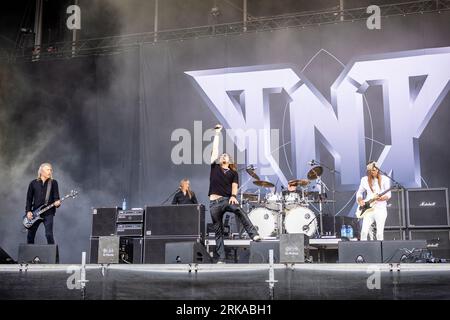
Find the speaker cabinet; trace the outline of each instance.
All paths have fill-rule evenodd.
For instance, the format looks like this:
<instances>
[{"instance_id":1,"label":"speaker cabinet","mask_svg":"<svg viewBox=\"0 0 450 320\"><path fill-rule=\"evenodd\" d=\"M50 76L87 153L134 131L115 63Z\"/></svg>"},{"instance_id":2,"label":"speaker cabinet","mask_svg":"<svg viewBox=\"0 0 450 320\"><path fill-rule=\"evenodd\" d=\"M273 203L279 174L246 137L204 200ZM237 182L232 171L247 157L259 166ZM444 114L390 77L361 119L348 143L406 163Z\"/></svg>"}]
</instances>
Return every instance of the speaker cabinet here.
<instances>
[{"instance_id":1,"label":"speaker cabinet","mask_svg":"<svg viewBox=\"0 0 450 320\"><path fill-rule=\"evenodd\" d=\"M204 246L200 243L196 242L177 242L175 243L166 243L165 252L165 263L168 264L183 263L181 264L195 263L199 264L206 263L211 263L211 257Z\"/></svg>"},{"instance_id":2,"label":"speaker cabinet","mask_svg":"<svg viewBox=\"0 0 450 320\"><path fill-rule=\"evenodd\" d=\"M0 264L13 264L17 263L9 256L9 254L0 247Z\"/></svg>"},{"instance_id":3,"label":"speaker cabinet","mask_svg":"<svg viewBox=\"0 0 450 320\"><path fill-rule=\"evenodd\" d=\"M448 188L431 188L429 189L409 189L407 192L407 201L408 205L407 214L408 226L411 228L421 227L425 228L440 227L450 227L448 204Z\"/></svg>"},{"instance_id":4,"label":"speaker cabinet","mask_svg":"<svg viewBox=\"0 0 450 320\"><path fill-rule=\"evenodd\" d=\"M143 238L120 237L119 242L119 263L142 264L144 243ZM91 237L90 242L90 263L96 264L100 262L98 262L99 237Z\"/></svg>"},{"instance_id":5,"label":"speaker cabinet","mask_svg":"<svg viewBox=\"0 0 450 320\"><path fill-rule=\"evenodd\" d=\"M382 251L383 263L396 263L405 262L406 260L415 249L426 249L427 245L426 240L383 240L382 243Z\"/></svg>"},{"instance_id":6,"label":"speaker cabinet","mask_svg":"<svg viewBox=\"0 0 450 320\"><path fill-rule=\"evenodd\" d=\"M385 224L385 229L406 228L405 213L405 203L404 190L402 189L391 190L391 198L388 202L387 207L387 216Z\"/></svg>"},{"instance_id":7,"label":"speaker cabinet","mask_svg":"<svg viewBox=\"0 0 450 320\"><path fill-rule=\"evenodd\" d=\"M250 243L250 254L249 263L269 263L269 250L273 250L274 263L280 263L280 242L277 240L274 241L262 241L258 242L252 241Z\"/></svg>"},{"instance_id":8,"label":"speaker cabinet","mask_svg":"<svg viewBox=\"0 0 450 320\"><path fill-rule=\"evenodd\" d=\"M152 206L147 206L145 212L145 231L144 235L147 237L153 236L170 238L174 236L199 237L205 237L205 208L203 205L193 204L191 205Z\"/></svg>"},{"instance_id":9,"label":"speaker cabinet","mask_svg":"<svg viewBox=\"0 0 450 320\"><path fill-rule=\"evenodd\" d=\"M98 250L99 238L97 237L91 237L90 240L90 258L89 263L93 264L97 264L98 262Z\"/></svg>"},{"instance_id":10,"label":"speaker cabinet","mask_svg":"<svg viewBox=\"0 0 450 320\"><path fill-rule=\"evenodd\" d=\"M55 264L59 263L59 253L57 245L30 244L19 244L18 263L47 264Z\"/></svg>"},{"instance_id":11,"label":"speaker cabinet","mask_svg":"<svg viewBox=\"0 0 450 320\"><path fill-rule=\"evenodd\" d=\"M196 242L201 240L197 237L190 236L192 237L148 237L144 239L144 260L143 258L145 264L164 264L166 261L165 255L166 249L166 243L187 242Z\"/></svg>"},{"instance_id":12,"label":"speaker cabinet","mask_svg":"<svg viewBox=\"0 0 450 320\"><path fill-rule=\"evenodd\" d=\"M433 256L437 258L443 258L450 259L450 229L428 229L430 230L422 229L417 230L409 230L409 238L412 240L420 239L422 240L426 240L428 249L432 252Z\"/></svg>"},{"instance_id":13,"label":"speaker cabinet","mask_svg":"<svg viewBox=\"0 0 450 320\"><path fill-rule=\"evenodd\" d=\"M339 263L382 263L382 252L381 241L340 241L338 245Z\"/></svg>"},{"instance_id":14,"label":"speaker cabinet","mask_svg":"<svg viewBox=\"0 0 450 320\"><path fill-rule=\"evenodd\" d=\"M116 219L118 208L117 207L113 208L94 208L92 212L92 229L91 236L94 237L107 236L111 236L115 235L116 231Z\"/></svg>"},{"instance_id":15,"label":"speaker cabinet","mask_svg":"<svg viewBox=\"0 0 450 320\"><path fill-rule=\"evenodd\" d=\"M281 234L280 237L280 263L305 263L305 255L309 256L308 250L309 244L309 237L304 234Z\"/></svg>"}]
</instances>

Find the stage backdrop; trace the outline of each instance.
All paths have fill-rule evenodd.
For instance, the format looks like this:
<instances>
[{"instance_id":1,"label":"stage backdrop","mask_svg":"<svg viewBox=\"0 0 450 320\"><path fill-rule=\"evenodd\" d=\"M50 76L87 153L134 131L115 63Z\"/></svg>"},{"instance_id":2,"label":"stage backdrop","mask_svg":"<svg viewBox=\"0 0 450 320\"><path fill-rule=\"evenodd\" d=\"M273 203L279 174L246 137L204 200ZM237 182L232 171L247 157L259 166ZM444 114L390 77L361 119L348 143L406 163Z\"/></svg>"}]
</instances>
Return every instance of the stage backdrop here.
<instances>
[{"instance_id":1,"label":"stage backdrop","mask_svg":"<svg viewBox=\"0 0 450 320\"><path fill-rule=\"evenodd\" d=\"M450 16L449 12L383 19L381 30L368 30L364 21L285 30L144 45L116 55L2 66L0 73L0 122L1 172L0 245L16 258L18 243L25 242L26 234L21 232L20 221L24 211L27 185L35 176L40 163L52 162L62 195L73 189L80 189L80 197L68 201L56 212L55 237L60 246L62 263L80 262L82 250L88 251L92 208L119 206L126 197L129 207L160 204L176 190L180 179L188 178L199 200L207 205L211 128L218 122L225 126L223 150L233 154L239 165L242 190L256 189L243 169L252 163L260 177L277 185L278 190L286 186L286 180L305 178L313 159L323 164L328 197L337 199L336 205L323 208L327 214L353 215L354 194L368 160L376 160L381 167L406 187L449 187L449 121L450 39L448 35ZM44 242L43 231L39 231L38 241Z\"/></svg>"}]
</instances>

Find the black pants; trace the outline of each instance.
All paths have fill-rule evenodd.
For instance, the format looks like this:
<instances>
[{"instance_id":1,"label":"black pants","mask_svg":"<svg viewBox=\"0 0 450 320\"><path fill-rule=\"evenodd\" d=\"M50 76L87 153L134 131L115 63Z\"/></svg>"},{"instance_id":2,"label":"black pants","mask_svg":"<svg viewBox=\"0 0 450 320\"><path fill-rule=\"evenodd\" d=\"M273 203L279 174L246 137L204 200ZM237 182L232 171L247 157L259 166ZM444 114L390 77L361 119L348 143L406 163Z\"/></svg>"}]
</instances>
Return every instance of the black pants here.
<instances>
[{"instance_id":1,"label":"black pants","mask_svg":"<svg viewBox=\"0 0 450 320\"><path fill-rule=\"evenodd\" d=\"M30 244L34 244L35 238L36 233L39 226L43 221L45 229L45 234L47 241L48 244L54 244L53 229L53 222L54 214L45 214L42 216L43 220L38 220L33 226L28 229L27 239L27 243Z\"/></svg>"},{"instance_id":2,"label":"black pants","mask_svg":"<svg viewBox=\"0 0 450 320\"><path fill-rule=\"evenodd\" d=\"M250 237L251 239L258 234L256 229L251 222L248 217L241 208L237 205L233 205L229 204L229 198L225 197L216 200L210 201L210 213L212 218L214 233L215 231L216 249L216 253L221 260L225 260L225 252L223 234L223 217L226 212L233 212L240 221Z\"/></svg>"}]
</instances>

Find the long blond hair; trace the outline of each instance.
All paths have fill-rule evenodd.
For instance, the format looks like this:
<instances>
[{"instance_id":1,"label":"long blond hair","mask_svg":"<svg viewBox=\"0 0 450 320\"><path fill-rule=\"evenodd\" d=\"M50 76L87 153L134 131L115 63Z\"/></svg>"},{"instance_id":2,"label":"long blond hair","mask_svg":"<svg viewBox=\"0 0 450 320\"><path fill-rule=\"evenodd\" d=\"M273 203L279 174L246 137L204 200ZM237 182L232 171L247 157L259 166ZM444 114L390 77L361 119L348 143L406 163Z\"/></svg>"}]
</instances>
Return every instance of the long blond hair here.
<instances>
[{"instance_id":1,"label":"long blond hair","mask_svg":"<svg viewBox=\"0 0 450 320\"><path fill-rule=\"evenodd\" d=\"M37 174L37 179L40 179L41 178L41 174L44 167L47 166L51 168L52 170L52 165L49 163L42 163L39 168ZM52 173L50 176L50 179L52 179Z\"/></svg>"},{"instance_id":2,"label":"long blond hair","mask_svg":"<svg viewBox=\"0 0 450 320\"><path fill-rule=\"evenodd\" d=\"M369 182L369 187L372 192L373 192L372 183L373 183L372 170L367 170L367 178ZM381 191L381 175L379 170L377 174L378 185L380 188Z\"/></svg>"},{"instance_id":3,"label":"long blond hair","mask_svg":"<svg viewBox=\"0 0 450 320\"><path fill-rule=\"evenodd\" d=\"M189 180L185 178L181 180L179 186L181 191L183 183L189 182ZM187 192L189 196L190 200L192 197L193 193L189 186L187 190Z\"/></svg>"}]
</instances>

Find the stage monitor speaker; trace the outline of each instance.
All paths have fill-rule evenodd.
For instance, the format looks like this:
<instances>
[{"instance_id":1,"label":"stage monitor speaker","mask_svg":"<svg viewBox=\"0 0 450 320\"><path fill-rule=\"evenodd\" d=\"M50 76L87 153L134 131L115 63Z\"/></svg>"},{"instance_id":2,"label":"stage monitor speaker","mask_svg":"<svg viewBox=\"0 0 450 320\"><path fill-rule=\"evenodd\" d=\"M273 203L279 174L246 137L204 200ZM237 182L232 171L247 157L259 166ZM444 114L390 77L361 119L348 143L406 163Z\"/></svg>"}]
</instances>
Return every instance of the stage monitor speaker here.
<instances>
[{"instance_id":1,"label":"stage monitor speaker","mask_svg":"<svg viewBox=\"0 0 450 320\"><path fill-rule=\"evenodd\" d=\"M405 231L403 230L397 229L394 229L390 230L384 230L384 240L406 240L405 233Z\"/></svg>"},{"instance_id":2,"label":"stage monitor speaker","mask_svg":"<svg viewBox=\"0 0 450 320\"><path fill-rule=\"evenodd\" d=\"M198 264L207 263L211 263L211 257L204 246L200 243L196 242L179 242L175 243L166 243L165 252L165 264L174 264L178 263L185 264L195 263Z\"/></svg>"},{"instance_id":3,"label":"stage monitor speaker","mask_svg":"<svg viewBox=\"0 0 450 320\"><path fill-rule=\"evenodd\" d=\"M340 241L338 245L339 263L382 263L382 256L381 241Z\"/></svg>"},{"instance_id":4,"label":"stage monitor speaker","mask_svg":"<svg viewBox=\"0 0 450 320\"><path fill-rule=\"evenodd\" d=\"M0 247L0 264L14 264L17 262L9 256L9 254Z\"/></svg>"},{"instance_id":5,"label":"stage monitor speaker","mask_svg":"<svg viewBox=\"0 0 450 320\"><path fill-rule=\"evenodd\" d=\"M39 264L55 264L59 263L59 253L57 245L30 244L20 244L19 246L18 263Z\"/></svg>"},{"instance_id":6,"label":"stage monitor speaker","mask_svg":"<svg viewBox=\"0 0 450 320\"><path fill-rule=\"evenodd\" d=\"M396 189L391 191L391 197L387 205L387 216L385 224L385 229L389 229L402 228L406 227L405 216L405 210L404 189Z\"/></svg>"},{"instance_id":7,"label":"stage monitor speaker","mask_svg":"<svg viewBox=\"0 0 450 320\"><path fill-rule=\"evenodd\" d=\"M274 240L264 240L259 242L251 241L250 244L250 254L249 263L269 263L269 250L273 250L274 263L280 263L280 241L278 240L272 241Z\"/></svg>"},{"instance_id":8,"label":"stage monitor speaker","mask_svg":"<svg viewBox=\"0 0 450 320\"><path fill-rule=\"evenodd\" d=\"M99 237L98 254L98 264L115 264L119 263L119 250L120 238L117 236L106 236L102 237Z\"/></svg>"},{"instance_id":9,"label":"stage monitor speaker","mask_svg":"<svg viewBox=\"0 0 450 320\"><path fill-rule=\"evenodd\" d=\"M143 238L120 237L119 256L119 263L136 264L142 264L143 254L143 246L144 248ZM90 263L97 264L98 262L99 237L92 237L90 240Z\"/></svg>"},{"instance_id":10,"label":"stage monitor speaker","mask_svg":"<svg viewBox=\"0 0 450 320\"><path fill-rule=\"evenodd\" d=\"M417 230L409 230L409 239L414 240L419 239L427 241L427 245L428 249L432 252L433 256L437 258L443 258L450 259L450 229L421 229Z\"/></svg>"},{"instance_id":11,"label":"stage monitor speaker","mask_svg":"<svg viewBox=\"0 0 450 320\"><path fill-rule=\"evenodd\" d=\"M113 208L94 208L92 212L92 229L91 236L94 237L107 236L111 236L115 235L116 231L116 219L118 208L117 207Z\"/></svg>"},{"instance_id":12,"label":"stage monitor speaker","mask_svg":"<svg viewBox=\"0 0 450 320\"><path fill-rule=\"evenodd\" d=\"M284 234L280 235L280 246L279 250L280 254L280 263L305 263L305 254L308 258L309 254L309 237L304 234Z\"/></svg>"},{"instance_id":13,"label":"stage monitor speaker","mask_svg":"<svg viewBox=\"0 0 450 320\"><path fill-rule=\"evenodd\" d=\"M411 189L407 190L407 219L409 228L424 227L424 228L441 227L450 227L448 203L448 188L430 188L428 189Z\"/></svg>"},{"instance_id":14,"label":"stage monitor speaker","mask_svg":"<svg viewBox=\"0 0 450 320\"><path fill-rule=\"evenodd\" d=\"M383 240L382 243L382 251L383 263L396 263L407 262L412 253L417 249L426 249L427 245L426 240Z\"/></svg>"},{"instance_id":15,"label":"stage monitor speaker","mask_svg":"<svg viewBox=\"0 0 450 320\"><path fill-rule=\"evenodd\" d=\"M203 205L193 204L191 205L181 205L159 206L147 206L145 212L145 230L144 235L147 237L152 236L164 237L169 238L174 236L199 237L205 237L205 208Z\"/></svg>"},{"instance_id":16,"label":"stage monitor speaker","mask_svg":"<svg viewBox=\"0 0 450 320\"><path fill-rule=\"evenodd\" d=\"M143 259L145 264L164 264L166 260L165 261L166 243L183 242L197 242L200 238L191 236L192 237L148 237L144 238L144 257Z\"/></svg>"}]
</instances>

